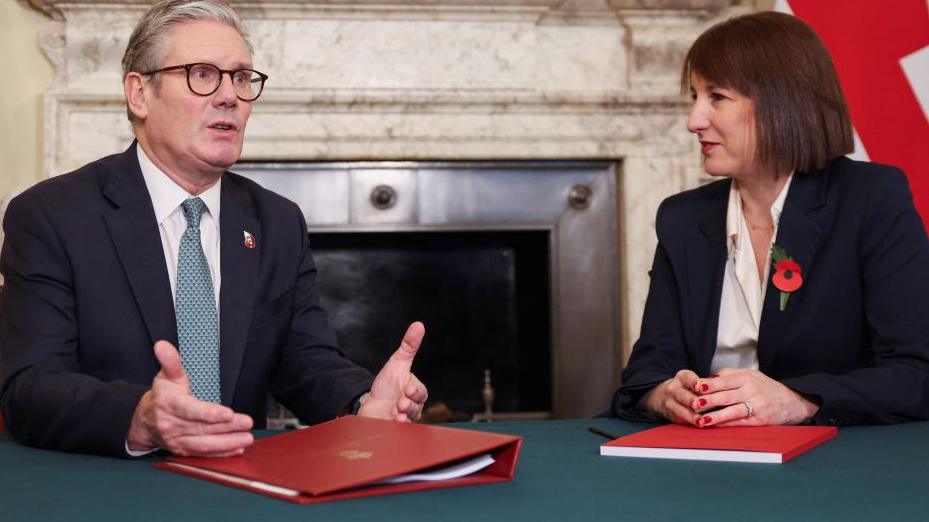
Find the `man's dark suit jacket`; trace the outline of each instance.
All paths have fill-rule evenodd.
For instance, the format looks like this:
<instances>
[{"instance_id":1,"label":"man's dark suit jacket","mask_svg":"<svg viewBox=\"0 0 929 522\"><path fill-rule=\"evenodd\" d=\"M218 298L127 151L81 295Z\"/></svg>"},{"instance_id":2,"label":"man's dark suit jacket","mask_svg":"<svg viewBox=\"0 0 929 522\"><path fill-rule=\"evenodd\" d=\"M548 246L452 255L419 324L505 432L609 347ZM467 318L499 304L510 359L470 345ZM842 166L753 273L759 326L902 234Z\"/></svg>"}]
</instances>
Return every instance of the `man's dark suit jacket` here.
<instances>
[{"instance_id":1,"label":"man's dark suit jacket","mask_svg":"<svg viewBox=\"0 0 929 522\"><path fill-rule=\"evenodd\" d=\"M0 266L6 279L0 328L0 397L9 432L24 444L58 450L123 455L125 439L135 407L160 368L152 349L155 340L178 341L172 296L159 230L133 144L126 152L101 159L74 172L41 182L11 201L3 221L6 234ZM371 374L343 358L318 300L315 269L303 216L293 203L236 174L225 173L221 187L221 236L220 355L222 403L251 416L258 428L264 427L268 391L304 421L312 423L335 417L371 385ZM257 238L254 249L244 246L245 231Z\"/></svg>"},{"instance_id":2,"label":"man's dark suit jacket","mask_svg":"<svg viewBox=\"0 0 929 522\"><path fill-rule=\"evenodd\" d=\"M902 171L892 167L855 161L842 157L831 161L822 171L796 174L788 191L775 242L800 264L804 284L790 295L785 311L779 311L779 290L768 280L758 340L759 371L822 403L813 423L836 425L897 422L929 418L929 242ZM669 198L660 205L656 225L658 241L640 337L623 374L623 384L614 397L614 411L621 417L636 420L655 420L635 407L636 401L655 386L685 367L707 377L716 346L721 294L727 253L726 214L731 180L722 180Z\"/></svg>"}]
</instances>

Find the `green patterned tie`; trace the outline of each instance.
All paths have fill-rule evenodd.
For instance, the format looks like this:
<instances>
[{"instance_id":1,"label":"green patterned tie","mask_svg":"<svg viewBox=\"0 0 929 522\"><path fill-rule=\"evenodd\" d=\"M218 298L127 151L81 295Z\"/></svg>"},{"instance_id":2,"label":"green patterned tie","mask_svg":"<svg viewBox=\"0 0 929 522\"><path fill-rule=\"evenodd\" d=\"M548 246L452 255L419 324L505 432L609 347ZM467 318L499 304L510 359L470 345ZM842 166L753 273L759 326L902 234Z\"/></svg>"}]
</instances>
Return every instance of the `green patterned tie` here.
<instances>
[{"instance_id":1,"label":"green patterned tie","mask_svg":"<svg viewBox=\"0 0 929 522\"><path fill-rule=\"evenodd\" d=\"M199 225L205 204L200 198L189 198L181 204L188 224L181 238L178 259L176 299L175 306L179 345L182 364L188 378L192 394L200 400L218 403L221 401L219 367L219 342L217 312L211 272L202 248Z\"/></svg>"}]
</instances>

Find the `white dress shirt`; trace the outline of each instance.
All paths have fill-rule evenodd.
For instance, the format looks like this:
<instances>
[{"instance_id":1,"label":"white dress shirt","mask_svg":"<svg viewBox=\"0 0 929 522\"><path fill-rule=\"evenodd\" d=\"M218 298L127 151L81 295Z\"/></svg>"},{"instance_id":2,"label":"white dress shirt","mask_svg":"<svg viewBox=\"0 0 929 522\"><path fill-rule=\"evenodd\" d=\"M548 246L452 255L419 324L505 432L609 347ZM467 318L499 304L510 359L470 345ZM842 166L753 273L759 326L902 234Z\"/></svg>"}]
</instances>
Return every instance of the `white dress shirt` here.
<instances>
[{"instance_id":1,"label":"white dress shirt","mask_svg":"<svg viewBox=\"0 0 929 522\"><path fill-rule=\"evenodd\" d=\"M183 201L193 196L174 182L152 162L141 147L137 144L137 153L143 177L154 207L155 217L158 225L173 298L176 299L177 268L180 240L188 225L181 205ZM201 243L212 276L214 293L218 311L221 279L220 266L220 235L219 228L221 179L211 187L198 196L204 202L206 207L200 220Z\"/></svg>"},{"instance_id":2,"label":"white dress shirt","mask_svg":"<svg viewBox=\"0 0 929 522\"><path fill-rule=\"evenodd\" d=\"M726 227L728 255L725 271L721 299L716 351L711 362L711 372L715 374L722 368L733 368L758 369L757 344L766 286L770 271L770 245L765 253L764 278L760 280L754 251L747 222L744 217L738 183L733 179L729 196ZM775 244L779 220L793 175L791 174L770 209L774 225L771 244Z\"/></svg>"}]
</instances>

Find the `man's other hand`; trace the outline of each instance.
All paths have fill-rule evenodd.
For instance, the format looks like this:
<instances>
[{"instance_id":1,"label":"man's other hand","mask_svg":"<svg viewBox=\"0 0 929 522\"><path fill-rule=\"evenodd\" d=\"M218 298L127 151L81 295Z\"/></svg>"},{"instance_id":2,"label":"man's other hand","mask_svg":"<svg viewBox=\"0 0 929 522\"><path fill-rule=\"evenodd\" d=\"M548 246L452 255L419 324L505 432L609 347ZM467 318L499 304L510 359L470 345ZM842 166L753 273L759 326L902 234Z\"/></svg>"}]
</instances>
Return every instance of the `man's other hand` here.
<instances>
[{"instance_id":1,"label":"man's other hand","mask_svg":"<svg viewBox=\"0 0 929 522\"><path fill-rule=\"evenodd\" d=\"M358 412L362 416L407 422L414 422L420 419L421 413L428 395L426 387L411 372L411 366L425 334L425 326L420 322L414 322L408 328L399 347L382 368L374 380L370 393Z\"/></svg>"},{"instance_id":2,"label":"man's other hand","mask_svg":"<svg viewBox=\"0 0 929 522\"><path fill-rule=\"evenodd\" d=\"M176 455L214 457L240 455L254 441L250 431L254 423L249 416L237 413L225 406L199 400L191 394L187 377L182 367L178 350L168 341L158 341L154 346L154 351L162 369L154 378L151 389L143 395L134 413L127 438L127 447L133 451L144 451L156 449L165 449Z\"/></svg>"}]
</instances>

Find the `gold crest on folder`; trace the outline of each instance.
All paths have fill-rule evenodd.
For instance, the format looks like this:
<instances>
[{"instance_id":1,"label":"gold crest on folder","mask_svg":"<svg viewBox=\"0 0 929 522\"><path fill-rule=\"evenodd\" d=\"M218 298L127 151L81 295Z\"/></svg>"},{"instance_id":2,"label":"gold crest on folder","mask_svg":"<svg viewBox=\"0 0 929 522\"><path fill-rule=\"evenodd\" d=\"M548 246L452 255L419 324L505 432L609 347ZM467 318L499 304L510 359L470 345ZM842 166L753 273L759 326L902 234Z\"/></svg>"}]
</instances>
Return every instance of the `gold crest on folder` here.
<instances>
[{"instance_id":1,"label":"gold crest on folder","mask_svg":"<svg viewBox=\"0 0 929 522\"><path fill-rule=\"evenodd\" d=\"M370 459L373 455L372 451L346 450L344 450L337 453L337 455L346 459L351 460L366 459Z\"/></svg>"}]
</instances>

